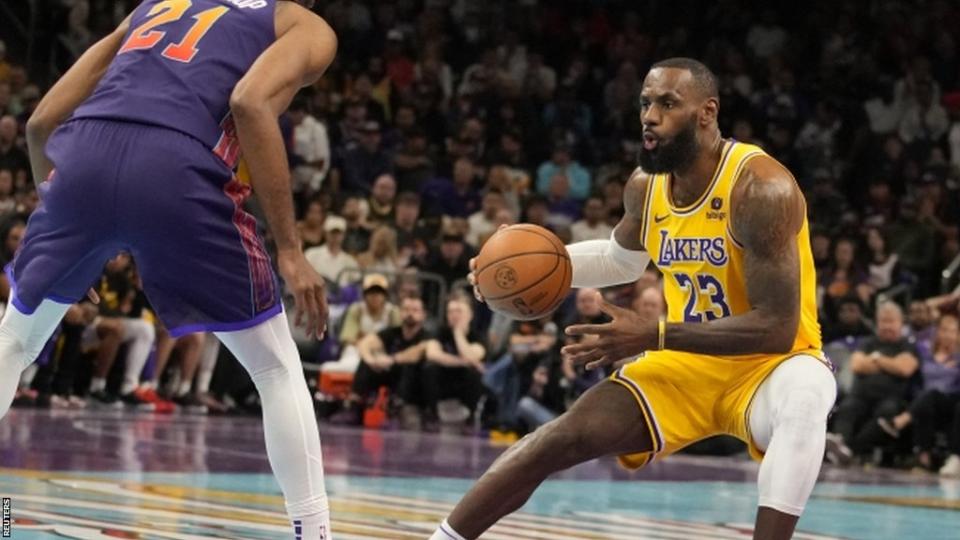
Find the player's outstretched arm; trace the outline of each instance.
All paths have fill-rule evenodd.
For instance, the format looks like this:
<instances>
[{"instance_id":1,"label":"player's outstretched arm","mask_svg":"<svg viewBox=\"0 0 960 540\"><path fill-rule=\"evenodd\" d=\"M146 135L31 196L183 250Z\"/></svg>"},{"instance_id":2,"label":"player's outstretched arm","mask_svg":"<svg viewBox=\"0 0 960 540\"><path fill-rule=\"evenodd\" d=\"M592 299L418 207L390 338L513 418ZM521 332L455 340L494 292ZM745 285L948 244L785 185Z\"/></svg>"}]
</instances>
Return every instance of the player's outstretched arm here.
<instances>
[{"instance_id":1,"label":"player's outstretched arm","mask_svg":"<svg viewBox=\"0 0 960 540\"><path fill-rule=\"evenodd\" d=\"M291 189L289 167L277 119L288 106L299 89L316 81L333 61L338 42L333 31L322 19L301 6L286 1L277 5L276 28L277 40L262 53L233 91L230 102L241 149L249 168L253 190L257 195L278 248L278 267L287 287L295 296L296 307L295 324L306 325L307 334L322 338L325 331L327 311L324 281L304 257L297 235Z\"/></svg>"},{"instance_id":2,"label":"player's outstretched arm","mask_svg":"<svg viewBox=\"0 0 960 540\"><path fill-rule=\"evenodd\" d=\"M744 247L744 265L747 293L752 309L745 313L704 323L670 323L666 325L663 346L667 349L714 355L777 354L788 352L793 345L800 319L800 266L797 236L802 227L805 209L802 196L792 176L771 158L760 157L753 159L733 192L732 233ZM588 367L598 367L660 347L658 321L645 319L636 313L602 302L602 309L614 318L612 322L600 325L577 325L566 328L569 335L598 335L599 339L592 343L569 345L563 349L577 363L586 363Z\"/></svg>"},{"instance_id":3,"label":"player's outstretched arm","mask_svg":"<svg viewBox=\"0 0 960 540\"><path fill-rule=\"evenodd\" d=\"M44 152L47 140L57 126L69 117L78 106L90 96L119 50L129 27L129 15L113 32L89 48L53 86L46 94L28 120L26 127L26 137L34 182L38 185L48 177L54 166Z\"/></svg>"},{"instance_id":4,"label":"player's outstretched arm","mask_svg":"<svg viewBox=\"0 0 960 540\"><path fill-rule=\"evenodd\" d=\"M575 288L600 288L633 282L639 279L650 262L650 258L644 249L641 237L647 186L649 181L649 176L638 167L628 180L624 190L625 214L615 228L610 239L585 241L572 244L566 246L573 272L571 284ZM467 279L474 288L474 294L478 301L483 302L483 298L476 286L476 258L469 260L470 270ZM500 230L508 226L501 224Z\"/></svg>"}]
</instances>

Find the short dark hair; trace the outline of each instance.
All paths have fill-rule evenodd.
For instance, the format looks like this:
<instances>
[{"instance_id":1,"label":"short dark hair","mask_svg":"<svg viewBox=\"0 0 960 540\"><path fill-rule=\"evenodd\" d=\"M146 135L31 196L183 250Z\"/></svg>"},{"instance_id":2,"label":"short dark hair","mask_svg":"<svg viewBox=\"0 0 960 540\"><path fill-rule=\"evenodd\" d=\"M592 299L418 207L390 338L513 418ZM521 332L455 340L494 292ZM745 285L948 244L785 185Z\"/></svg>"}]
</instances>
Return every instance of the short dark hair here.
<instances>
[{"instance_id":1,"label":"short dark hair","mask_svg":"<svg viewBox=\"0 0 960 540\"><path fill-rule=\"evenodd\" d=\"M695 83L700 91L707 97L719 98L718 83L716 75L704 64L697 60L686 57L673 57L655 63L650 69L663 68L668 68L683 69L689 71L693 77Z\"/></svg>"},{"instance_id":2,"label":"short dark hair","mask_svg":"<svg viewBox=\"0 0 960 540\"><path fill-rule=\"evenodd\" d=\"M419 206L421 203L421 199L418 193L409 191L405 191L400 193L397 197L396 204L398 205L402 205Z\"/></svg>"}]
</instances>

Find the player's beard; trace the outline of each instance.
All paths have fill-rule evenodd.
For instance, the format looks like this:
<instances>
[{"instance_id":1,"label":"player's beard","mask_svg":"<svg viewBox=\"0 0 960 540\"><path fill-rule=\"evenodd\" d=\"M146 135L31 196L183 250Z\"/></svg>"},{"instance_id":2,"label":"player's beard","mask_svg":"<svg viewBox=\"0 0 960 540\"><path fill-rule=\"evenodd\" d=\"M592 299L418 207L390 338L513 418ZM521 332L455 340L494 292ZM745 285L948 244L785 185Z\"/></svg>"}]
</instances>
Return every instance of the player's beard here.
<instances>
[{"instance_id":1,"label":"player's beard","mask_svg":"<svg viewBox=\"0 0 960 540\"><path fill-rule=\"evenodd\" d=\"M695 122L690 121L666 144L661 140L653 150L647 150L641 146L638 155L638 161L644 172L656 174L666 173L684 169L695 160L698 150Z\"/></svg>"}]
</instances>

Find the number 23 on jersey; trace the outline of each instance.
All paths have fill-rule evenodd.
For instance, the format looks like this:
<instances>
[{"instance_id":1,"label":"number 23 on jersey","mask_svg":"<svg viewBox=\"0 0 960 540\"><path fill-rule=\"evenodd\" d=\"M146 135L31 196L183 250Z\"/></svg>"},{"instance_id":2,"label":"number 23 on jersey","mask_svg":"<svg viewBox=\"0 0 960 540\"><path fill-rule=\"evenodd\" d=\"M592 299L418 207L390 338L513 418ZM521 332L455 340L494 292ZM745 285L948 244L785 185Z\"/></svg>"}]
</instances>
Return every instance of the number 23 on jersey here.
<instances>
[{"instance_id":1,"label":"number 23 on jersey","mask_svg":"<svg viewBox=\"0 0 960 540\"><path fill-rule=\"evenodd\" d=\"M684 322L700 322L709 321L729 316L731 311L727 303L724 291L721 282L715 276L705 273L692 275L678 272L673 275L681 289L688 295L684 310ZM703 297L708 299L710 306L704 310L700 311L700 304Z\"/></svg>"},{"instance_id":2,"label":"number 23 on jersey","mask_svg":"<svg viewBox=\"0 0 960 540\"><path fill-rule=\"evenodd\" d=\"M167 36L165 31L155 30L155 28L181 20L192 5L192 0L165 0L153 6L148 13L149 19L131 32L129 37L117 54L121 54L137 50L151 49ZM189 63L198 52L197 45L219 18L228 12L229 8L224 6L220 6L199 12L191 18L197 20L190 28L180 42L167 44L161 55L168 59L185 63Z\"/></svg>"}]
</instances>

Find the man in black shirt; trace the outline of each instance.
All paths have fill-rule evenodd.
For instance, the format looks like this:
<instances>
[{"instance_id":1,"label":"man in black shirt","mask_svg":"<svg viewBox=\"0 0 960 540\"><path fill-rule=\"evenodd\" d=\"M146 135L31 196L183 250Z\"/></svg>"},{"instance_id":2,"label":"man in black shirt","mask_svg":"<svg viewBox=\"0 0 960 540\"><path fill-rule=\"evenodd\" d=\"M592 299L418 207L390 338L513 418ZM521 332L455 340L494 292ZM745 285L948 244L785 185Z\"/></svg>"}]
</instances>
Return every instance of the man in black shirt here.
<instances>
[{"instance_id":1,"label":"man in black shirt","mask_svg":"<svg viewBox=\"0 0 960 540\"><path fill-rule=\"evenodd\" d=\"M380 387L387 387L395 402L408 403L416 402L419 366L423 358L427 342L427 336L424 329L425 312L423 302L420 298L408 297L401 302L401 325L389 327L375 334L368 334L359 341L357 346L361 361L355 373L350 395L344 405L344 410L337 415L337 421L359 425L364 407L376 394Z\"/></svg>"},{"instance_id":2,"label":"man in black shirt","mask_svg":"<svg viewBox=\"0 0 960 540\"><path fill-rule=\"evenodd\" d=\"M902 411L913 378L919 367L919 355L913 345L903 337L903 313L900 307L891 301L878 305L876 336L865 340L851 356L851 365L855 376L851 392L841 403L834 420L833 432L827 435L827 458L842 465L855 455L869 451L874 437L876 418L888 417Z\"/></svg>"},{"instance_id":3,"label":"man in black shirt","mask_svg":"<svg viewBox=\"0 0 960 540\"><path fill-rule=\"evenodd\" d=\"M471 303L467 296L452 296L447 303L446 323L439 331L436 339L428 341L426 348L426 361L422 370L421 386L427 422L434 421L437 417L437 403L443 399L457 399L469 410L471 417L484 390L481 375L484 370L483 362L486 351L481 338L474 331L470 330L473 314Z\"/></svg>"}]
</instances>

